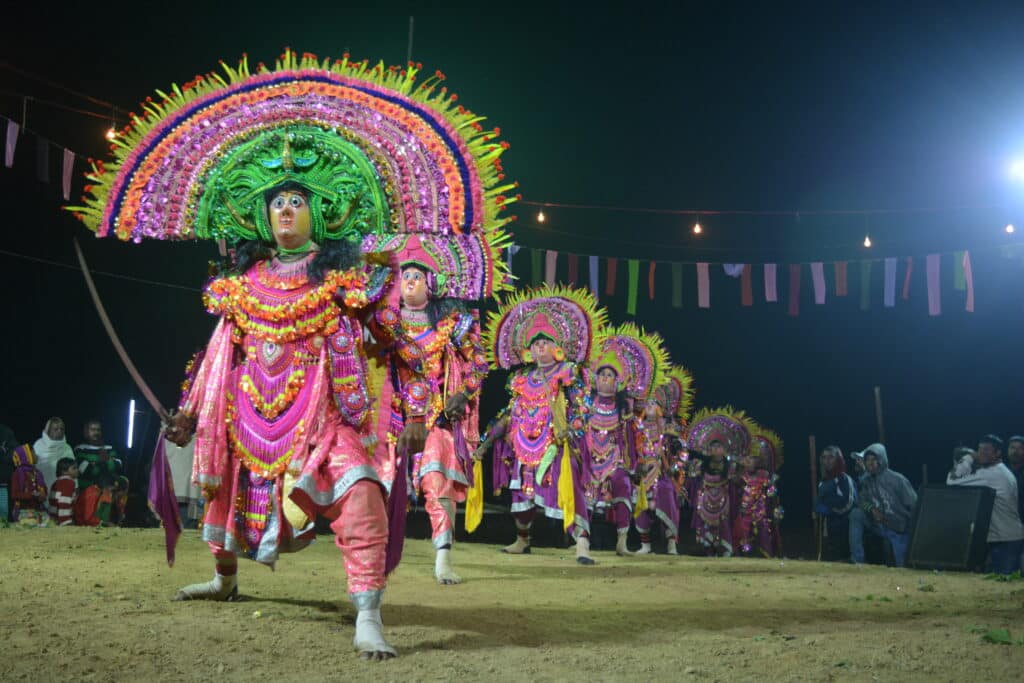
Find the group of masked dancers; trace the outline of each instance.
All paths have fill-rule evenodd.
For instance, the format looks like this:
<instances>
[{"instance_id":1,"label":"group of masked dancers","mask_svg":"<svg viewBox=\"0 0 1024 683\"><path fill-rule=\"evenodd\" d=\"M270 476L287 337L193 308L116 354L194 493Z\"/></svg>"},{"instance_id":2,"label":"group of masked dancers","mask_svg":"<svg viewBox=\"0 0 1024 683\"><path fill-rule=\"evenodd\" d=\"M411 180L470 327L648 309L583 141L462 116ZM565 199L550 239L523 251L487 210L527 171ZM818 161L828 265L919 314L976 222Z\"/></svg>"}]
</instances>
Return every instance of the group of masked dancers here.
<instances>
[{"instance_id":1,"label":"group of masked dancers","mask_svg":"<svg viewBox=\"0 0 1024 683\"><path fill-rule=\"evenodd\" d=\"M697 541L711 554L778 551L775 476L783 455L778 437L729 407L692 413L692 377L669 359L660 336L630 324L612 326L591 292L561 286L517 290L502 254L510 242L504 210L517 199L499 158L508 145L443 87L443 73L417 83L418 66L392 67L343 59L332 61L286 51L274 65L250 70L247 60L159 95L115 138L113 159L94 166L82 205L70 208L100 237L217 240L226 264L204 289L204 304L219 319L209 342L191 364L177 410L167 418L165 437L181 445L194 439L194 478L207 499L201 534L213 553L214 578L179 589L176 600L232 600L238 595L238 556L273 566L280 553L300 550L313 540L317 516L328 519L344 562L350 598L357 610L354 645L367 660L396 656L384 635L379 606L388 576L400 561L409 495L416 492L430 517L438 583L459 583L451 558L457 503L465 502L465 527L472 532L483 518L484 458L491 457L492 490L509 490L518 536L503 552L529 554L531 525L537 512L560 521L575 540L577 563L589 566L591 521L599 514L616 526L621 556L631 523L641 534L640 554L651 553L650 533L660 524L671 554L677 552L681 504L690 505ZM490 370L508 371L508 404L480 434L479 398ZM483 323L475 306L489 299L498 305Z\"/></svg>"}]
</instances>

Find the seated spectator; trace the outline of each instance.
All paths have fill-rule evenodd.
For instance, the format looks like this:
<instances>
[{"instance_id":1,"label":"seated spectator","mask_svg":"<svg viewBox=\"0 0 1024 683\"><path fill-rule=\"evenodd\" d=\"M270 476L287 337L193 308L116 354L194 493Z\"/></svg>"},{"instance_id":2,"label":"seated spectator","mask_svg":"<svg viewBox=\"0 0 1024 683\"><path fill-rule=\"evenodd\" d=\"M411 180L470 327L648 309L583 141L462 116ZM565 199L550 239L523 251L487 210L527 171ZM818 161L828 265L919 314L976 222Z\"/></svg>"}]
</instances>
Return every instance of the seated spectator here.
<instances>
[{"instance_id":1,"label":"seated spectator","mask_svg":"<svg viewBox=\"0 0 1024 683\"><path fill-rule=\"evenodd\" d=\"M886 540L890 546L896 567L903 567L909 540L909 525L917 500L917 495L906 477L889 469L889 463L885 446L876 442L862 452L866 473L861 482L859 494L859 505L852 509L849 518L849 535L852 562L860 564L864 562L864 552L863 535L865 530Z\"/></svg>"},{"instance_id":2,"label":"seated spectator","mask_svg":"<svg viewBox=\"0 0 1024 683\"><path fill-rule=\"evenodd\" d=\"M834 561L849 558L849 514L857 502L857 491L853 479L846 473L845 460L838 446L828 446L821 452L820 461L821 481L818 487L818 496L816 501L815 512L824 519L824 541L823 554L826 560Z\"/></svg>"},{"instance_id":3,"label":"seated spectator","mask_svg":"<svg viewBox=\"0 0 1024 683\"><path fill-rule=\"evenodd\" d=\"M57 477L56 469L58 461L64 458L74 458L74 451L66 441L65 430L65 425L62 419L58 417L52 417L47 422L42 433L41 438L36 441L33 448L37 461L37 466L44 476L46 488L50 489Z\"/></svg>"},{"instance_id":4,"label":"seated spectator","mask_svg":"<svg viewBox=\"0 0 1024 683\"><path fill-rule=\"evenodd\" d=\"M947 484L953 486L986 486L994 490L996 495L987 537L988 549L987 570L994 573L1007 575L1020 570L1020 558L1024 545L1024 529L1018 509L1018 494L1017 483L1012 472L1002 462L1002 441L998 436L990 434L980 438L976 454L964 454L947 477Z\"/></svg>"},{"instance_id":5,"label":"seated spectator","mask_svg":"<svg viewBox=\"0 0 1024 683\"><path fill-rule=\"evenodd\" d=\"M95 519L104 524L119 524L123 521L127 501L128 481L123 474L123 463L112 446L104 444L101 423L97 420L90 420L85 425L84 433L87 443L76 446L74 450L79 473L79 501L82 509L76 509L76 523L95 526Z\"/></svg>"},{"instance_id":6,"label":"seated spectator","mask_svg":"<svg viewBox=\"0 0 1024 683\"><path fill-rule=\"evenodd\" d=\"M73 524L73 506L76 495L78 470L74 458L66 457L60 459L56 464L56 478L50 489L48 505L51 517L58 526L68 526Z\"/></svg>"},{"instance_id":7,"label":"seated spectator","mask_svg":"<svg viewBox=\"0 0 1024 683\"><path fill-rule=\"evenodd\" d=\"M12 476L11 491L12 506L11 521L26 526L46 526L49 520L45 507L47 495L42 474L35 465L35 456L29 444L23 444L14 450L13 458L14 472Z\"/></svg>"}]
</instances>

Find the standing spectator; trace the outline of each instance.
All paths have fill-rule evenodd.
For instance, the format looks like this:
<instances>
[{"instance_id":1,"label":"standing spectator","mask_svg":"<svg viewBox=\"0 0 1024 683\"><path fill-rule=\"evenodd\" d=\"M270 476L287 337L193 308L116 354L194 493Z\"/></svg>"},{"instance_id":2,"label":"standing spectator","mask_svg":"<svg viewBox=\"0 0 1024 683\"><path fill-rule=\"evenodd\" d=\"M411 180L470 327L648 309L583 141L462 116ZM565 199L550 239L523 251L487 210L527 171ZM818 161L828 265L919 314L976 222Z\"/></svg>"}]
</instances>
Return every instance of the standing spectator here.
<instances>
[{"instance_id":1,"label":"standing spectator","mask_svg":"<svg viewBox=\"0 0 1024 683\"><path fill-rule=\"evenodd\" d=\"M1018 511L1023 523L1024 521L1024 436L1014 435L1008 440L1007 449L1007 466L1016 479L1018 491Z\"/></svg>"},{"instance_id":2,"label":"standing spectator","mask_svg":"<svg viewBox=\"0 0 1024 683\"><path fill-rule=\"evenodd\" d=\"M11 521L27 526L45 526L49 520L45 509L47 494L42 474L37 468L35 456L29 444L23 444L15 449L12 458L14 469L11 487L11 496L13 503Z\"/></svg>"},{"instance_id":3,"label":"standing spectator","mask_svg":"<svg viewBox=\"0 0 1024 683\"><path fill-rule=\"evenodd\" d=\"M845 461L841 450L836 446L828 446L821 452L820 461L821 480L818 486L818 496L816 501L815 512L825 519L825 559L833 561L850 556L849 533L849 516L857 501L857 491L853 480L846 472Z\"/></svg>"},{"instance_id":4,"label":"standing spectator","mask_svg":"<svg viewBox=\"0 0 1024 683\"><path fill-rule=\"evenodd\" d=\"M867 473L862 480L859 496L860 505L851 510L849 528L851 557L853 562L859 564L864 562L863 534L866 530L889 541L896 567L903 567L909 540L909 525L918 496L905 476L889 469L889 463L885 446L876 442L862 452Z\"/></svg>"},{"instance_id":5,"label":"standing spectator","mask_svg":"<svg viewBox=\"0 0 1024 683\"><path fill-rule=\"evenodd\" d=\"M988 546L987 570L991 572L1006 575L1021 569L1020 558L1024 545L1024 525L1021 521L1018 505L1018 486L1013 474L1002 462L1002 441L998 436L990 434L980 438L976 455L964 455L948 475L946 484L954 486L987 486L995 491L995 500L987 538Z\"/></svg>"},{"instance_id":6,"label":"standing spectator","mask_svg":"<svg viewBox=\"0 0 1024 683\"><path fill-rule=\"evenodd\" d=\"M50 489L48 505L50 514L57 526L68 526L73 524L73 506L76 494L78 472L74 458L66 457L60 459L56 464L56 478Z\"/></svg>"},{"instance_id":7,"label":"standing spectator","mask_svg":"<svg viewBox=\"0 0 1024 683\"><path fill-rule=\"evenodd\" d=\"M80 504L85 507L78 512L82 519L91 520L94 516L99 522L117 524L123 521L127 498L128 480L123 475L123 464L113 447L104 443L101 423L97 420L90 420L85 424L84 433L87 442L76 446L74 451L79 473ZM92 526L91 522L78 521L79 525L86 522Z\"/></svg>"},{"instance_id":8,"label":"standing spectator","mask_svg":"<svg viewBox=\"0 0 1024 683\"><path fill-rule=\"evenodd\" d=\"M64 458L74 458L74 452L67 442L65 434L65 424L60 417L51 417L47 422L42 433L41 438L36 441L33 447L37 460L37 466L43 475L47 489L51 487L58 476L56 469L58 461Z\"/></svg>"}]
</instances>

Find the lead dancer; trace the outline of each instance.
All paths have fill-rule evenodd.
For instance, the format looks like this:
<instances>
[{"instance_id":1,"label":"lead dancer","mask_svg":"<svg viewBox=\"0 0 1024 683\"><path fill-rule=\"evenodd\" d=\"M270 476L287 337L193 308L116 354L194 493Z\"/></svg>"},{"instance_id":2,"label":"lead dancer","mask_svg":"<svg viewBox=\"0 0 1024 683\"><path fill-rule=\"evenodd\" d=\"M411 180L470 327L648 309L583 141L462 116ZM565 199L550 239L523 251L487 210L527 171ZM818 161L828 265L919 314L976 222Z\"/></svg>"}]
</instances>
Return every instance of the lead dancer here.
<instances>
[{"instance_id":1,"label":"lead dancer","mask_svg":"<svg viewBox=\"0 0 1024 683\"><path fill-rule=\"evenodd\" d=\"M235 271L210 283L204 296L209 311L222 316L184 402L167 429L169 438L182 443L196 430L194 477L208 500L203 536L213 551L217 571L212 581L183 587L177 598L227 600L237 595L237 554L272 565L280 552L300 549L311 539L315 514L329 518L345 563L350 598L357 609L354 644L365 659L385 659L396 655L384 637L379 609L387 572L399 560L389 545L385 495L396 473L381 423L373 414L379 403L390 404L388 385L372 378L362 347L362 311L382 296L392 271L360 259L359 243L365 234L417 231L464 234L499 221L502 143L439 85L440 73L417 86L415 66L388 69L344 58L333 62L286 51L272 70L262 65L252 74L245 59L221 73L202 76L152 102L114 141L114 163L94 166L85 206L71 207L98 236L114 235L123 240L200 238L226 240L238 246Z\"/></svg>"}]
</instances>

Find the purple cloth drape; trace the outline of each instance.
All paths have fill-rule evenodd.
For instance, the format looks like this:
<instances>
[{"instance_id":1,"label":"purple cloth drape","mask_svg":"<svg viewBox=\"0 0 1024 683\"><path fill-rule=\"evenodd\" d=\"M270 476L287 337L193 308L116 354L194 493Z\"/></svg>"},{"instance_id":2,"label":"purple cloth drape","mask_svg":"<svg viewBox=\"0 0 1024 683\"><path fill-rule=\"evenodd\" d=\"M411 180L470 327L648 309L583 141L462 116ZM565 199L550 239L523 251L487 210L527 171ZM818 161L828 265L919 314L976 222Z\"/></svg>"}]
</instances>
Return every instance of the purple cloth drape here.
<instances>
[{"instance_id":1,"label":"purple cloth drape","mask_svg":"<svg viewBox=\"0 0 1024 683\"><path fill-rule=\"evenodd\" d=\"M164 435L162 430L158 437L157 444L152 460L147 495L147 501L151 510L160 520L164 529L167 561L169 566L174 566L176 542L182 531L182 523L180 517L169 463L166 456Z\"/></svg>"}]
</instances>

